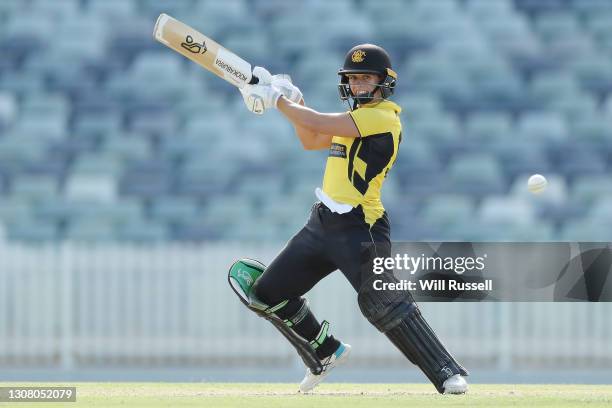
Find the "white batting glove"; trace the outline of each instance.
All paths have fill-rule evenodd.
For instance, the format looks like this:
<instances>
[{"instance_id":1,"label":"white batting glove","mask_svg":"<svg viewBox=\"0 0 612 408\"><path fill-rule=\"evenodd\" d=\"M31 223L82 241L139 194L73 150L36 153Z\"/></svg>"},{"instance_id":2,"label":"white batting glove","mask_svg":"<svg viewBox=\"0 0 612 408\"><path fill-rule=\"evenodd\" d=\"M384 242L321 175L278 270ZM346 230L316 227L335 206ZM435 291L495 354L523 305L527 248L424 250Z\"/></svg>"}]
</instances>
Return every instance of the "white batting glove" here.
<instances>
[{"instance_id":1,"label":"white batting glove","mask_svg":"<svg viewBox=\"0 0 612 408\"><path fill-rule=\"evenodd\" d=\"M272 76L268 70L262 67L256 66L253 70L252 74L258 78L258 84L265 85L270 84L272 81Z\"/></svg>"},{"instance_id":2,"label":"white batting glove","mask_svg":"<svg viewBox=\"0 0 612 408\"><path fill-rule=\"evenodd\" d=\"M299 103L303 97L302 93L297 86L293 85L288 75L276 75L272 77L272 86L276 88L288 99L295 103Z\"/></svg>"},{"instance_id":3,"label":"white batting glove","mask_svg":"<svg viewBox=\"0 0 612 408\"><path fill-rule=\"evenodd\" d=\"M239 91L242 93L247 109L256 114L263 114L267 109L276 108L277 102L281 95L281 92L270 85L246 85Z\"/></svg>"},{"instance_id":4,"label":"white batting glove","mask_svg":"<svg viewBox=\"0 0 612 408\"><path fill-rule=\"evenodd\" d=\"M258 84L264 85L269 84L275 87L288 99L296 103L299 103L303 96L300 90L295 86L292 83L291 77L287 74L277 74L272 76L268 70L257 65L253 70L253 75L257 77L259 80Z\"/></svg>"},{"instance_id":5,"label":"white batting glove","mask_svg":"<svg viewBox=\"0 0 612 408\"><path fill-rule=\"evenodd\" d=\"M249 98L249 85L245 85L245 87L239 89L242 95L245 104L248 110L252 112L260 115L264 113L265 109L262 104L256 103L254 98ZM270 85L272 78L272 76L268 70L260 66L256 66L253 70L252 75L258 78L258 84L263 85Z\"/></svg>"}]
</instances>

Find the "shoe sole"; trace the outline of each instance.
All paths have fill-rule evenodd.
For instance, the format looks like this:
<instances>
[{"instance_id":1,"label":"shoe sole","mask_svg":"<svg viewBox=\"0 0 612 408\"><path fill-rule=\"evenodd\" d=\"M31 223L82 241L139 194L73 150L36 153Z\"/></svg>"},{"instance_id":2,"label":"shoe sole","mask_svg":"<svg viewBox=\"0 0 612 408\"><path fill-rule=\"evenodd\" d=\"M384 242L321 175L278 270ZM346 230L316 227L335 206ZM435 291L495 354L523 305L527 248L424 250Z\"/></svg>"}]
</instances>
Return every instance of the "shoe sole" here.
<instances>
[{"instance_id":1,"label":"shoe sole","mask_svg":"<svg viewBox=\"0 0 612 408\"><path fill-rule=\"evenodd\" d=\"M449 387L444 389L444 394L464 394L466 393L468 389L467 387L463 388L459 388Z\"/></svg>"}]
</instances>

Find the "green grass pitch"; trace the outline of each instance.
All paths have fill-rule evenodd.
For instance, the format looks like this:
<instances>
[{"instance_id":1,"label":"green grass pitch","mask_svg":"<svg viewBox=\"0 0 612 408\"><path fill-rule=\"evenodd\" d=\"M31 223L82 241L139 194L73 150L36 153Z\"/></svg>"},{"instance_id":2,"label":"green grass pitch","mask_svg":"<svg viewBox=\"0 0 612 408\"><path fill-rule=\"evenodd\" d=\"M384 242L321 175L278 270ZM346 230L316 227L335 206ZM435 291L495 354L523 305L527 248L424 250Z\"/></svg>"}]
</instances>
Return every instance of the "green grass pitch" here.
<instances>
[{"instance_id":1,"label":"green grass pitch","mask_svg":"<svg viewBox=\"0 0 612 408\"><path fill-rule=\"evenodd\" d=\"M612 385L545 385L479 384L471 385L468 395L438 395L430 384L363 384L331 383L323 384L310 394L297 393L297 384L275 383L88 383L0 383L0 386L77 386L77 403L18 403L10 406L27 407L59 406L72 407L228 407L268 408L277 407L315 407L319 408L344 407L356 408L365 407L485 407L552 407L556 408L585 406L592 407L612 406ZM9 405L0 402L0 407Z\"/></svg>"}]
</instances>

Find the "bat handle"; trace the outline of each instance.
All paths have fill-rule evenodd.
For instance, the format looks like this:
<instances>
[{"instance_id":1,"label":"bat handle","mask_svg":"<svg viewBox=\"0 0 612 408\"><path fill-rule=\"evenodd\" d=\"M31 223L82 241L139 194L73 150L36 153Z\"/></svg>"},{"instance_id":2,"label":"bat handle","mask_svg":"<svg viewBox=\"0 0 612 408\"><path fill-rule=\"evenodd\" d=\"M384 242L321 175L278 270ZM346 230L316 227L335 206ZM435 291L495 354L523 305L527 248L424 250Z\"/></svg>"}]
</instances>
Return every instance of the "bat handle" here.
<instances>
[{"instance_id":1,"label":"bat handle","mask_svg":"<svg viewBox=\"0 0 612 408\"><path fill-rule=\"evenodd\" d=\"M259 78L253 75L248 83L248 84L252 85L260 83L259 82Z\"/></svg>"}]
</instances>

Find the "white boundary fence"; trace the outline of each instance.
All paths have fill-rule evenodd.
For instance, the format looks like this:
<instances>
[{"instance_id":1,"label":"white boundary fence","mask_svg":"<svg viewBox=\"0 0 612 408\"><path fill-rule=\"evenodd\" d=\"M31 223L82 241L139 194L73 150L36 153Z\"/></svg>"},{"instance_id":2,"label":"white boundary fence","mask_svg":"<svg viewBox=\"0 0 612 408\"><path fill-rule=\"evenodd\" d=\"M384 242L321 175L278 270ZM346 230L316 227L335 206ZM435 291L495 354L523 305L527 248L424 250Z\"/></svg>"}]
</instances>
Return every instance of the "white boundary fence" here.
<instances>
[{"instance_id":1,"label":"white boundary fence","mask_svg":"<svg viewBox=\"0 0 612 408\"><path fill-rule=\"evenodd\" d=\"M297 358L293 350L269 324L244 308L227 284L227 269L234 259L245 256L254 257L268 263L282 245L250 245L226 243L145 247L119 245L89 246L66 244L54 246L30 247L8 244L0 245L0 367L53 366L65 369L112 365L130 366L153 365L241 365L255 362L276 365L297 364ZM612 361L612 303L421 303L421 309L438 334L457 357L474 365L509 370L520 367L609 367ZM316 285L308 296L316 317L330 321L333 334L356 347L352 364L389 366L406 364L397 350L360 315L354 291L339 271Z\"/></svg>"}]
</instances>

